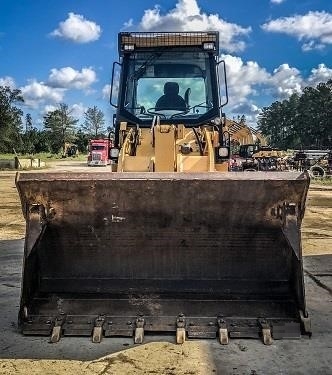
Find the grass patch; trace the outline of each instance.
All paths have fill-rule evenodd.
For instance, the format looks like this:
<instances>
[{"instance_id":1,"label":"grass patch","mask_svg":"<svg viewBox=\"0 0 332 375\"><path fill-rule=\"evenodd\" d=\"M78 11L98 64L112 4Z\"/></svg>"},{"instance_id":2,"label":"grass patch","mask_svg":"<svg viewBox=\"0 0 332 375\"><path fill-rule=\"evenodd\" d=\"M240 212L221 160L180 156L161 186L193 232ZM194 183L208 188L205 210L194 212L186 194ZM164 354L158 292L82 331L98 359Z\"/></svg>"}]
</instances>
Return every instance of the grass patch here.
<instances>
[{"instance_id":1,"label":"grass patch","mask_svg":"<svg viewBox=\"0 0 332 375\"><path fill-rule=\"evenodd\" d=\"M320 178L312 178L310 181L311 184L316 185L331 185L332 187L332 177L328 176L330 177Z\"/></svg>"},{"instance_id":2,"label":"grass patch","mask_svg":"<svg viewBox=\"0 0 332 375\"><path fill-rule=\"evenodd\" d=\"M9 154L5 153L5 154L0 153L0 159L5 160L10 160L14 159L15 155L16 154Z\"/></svg>"},{"instance_id":3,"label":"grass patch","mask_svg":"<svg viewBox=\"0 0 332 375\"><path fill-rule=\"evenodd\" d=\"M19 158L26 158L39 159L46 162L49 161L54 161L63 159L65 160L69 160L86 161L87 155L88 154L80 154L75 157L70 157L62 158L62 154L57 154L47 153L43 152L45 153L29 154L21 154L19 153L17 154ZM0 152L0 159L9 160L14 159L16 155L13 153L5 153L1 154Z\"/></svg>"}]
</instances>

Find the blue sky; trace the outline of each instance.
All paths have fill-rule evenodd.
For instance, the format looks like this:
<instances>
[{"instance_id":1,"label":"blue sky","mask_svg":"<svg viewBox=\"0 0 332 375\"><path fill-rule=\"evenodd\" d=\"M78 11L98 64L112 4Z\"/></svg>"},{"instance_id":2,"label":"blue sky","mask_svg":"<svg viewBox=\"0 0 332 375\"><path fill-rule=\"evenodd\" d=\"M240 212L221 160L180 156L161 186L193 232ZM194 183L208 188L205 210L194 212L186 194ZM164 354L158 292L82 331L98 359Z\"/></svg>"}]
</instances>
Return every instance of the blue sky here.
<instances>
[{"instance_id":1,"label":"blue sky","mask_svg":"<svg viewBox=\"0 0 332 375\"><path fill-rule=\"evenodd\" d=\"M108 97L112 65L117 58L117 35L119 31L190 31L219 30L221 57L226 60L227 67L230 102L224 110L229 118L244 114L251 125L255 125L259 110L277 100L282 100L306 86L315 86L332 78L332 0L159 0L121 1L99 0L0 0L0 84L21 89L25 100L24 113L31 113L34 125L40 129L44 112L57 108L57 104L64 103L69 105L75 116L81 118L86 109L95 105L105 113L107 123L111 124L112 112Z\"/></svg>"}]
</instances>

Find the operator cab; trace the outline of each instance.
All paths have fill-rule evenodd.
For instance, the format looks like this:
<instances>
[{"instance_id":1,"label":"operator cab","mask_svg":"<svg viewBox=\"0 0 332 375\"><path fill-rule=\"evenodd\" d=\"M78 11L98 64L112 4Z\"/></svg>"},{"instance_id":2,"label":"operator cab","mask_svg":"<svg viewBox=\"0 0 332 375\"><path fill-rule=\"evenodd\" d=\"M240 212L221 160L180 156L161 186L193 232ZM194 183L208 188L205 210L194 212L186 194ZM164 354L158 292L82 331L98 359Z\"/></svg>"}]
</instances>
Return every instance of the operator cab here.
<instances>
[{"instance_id":1,"label":"operator cab","mask_svg":"<svg viewBox=\"0 0 332 375\"><path fill-rule=\"evenodd\" d=\"M111 103L117 110L117 122L125 121L130 124L137 124L141 127L150 126L154 117L159 116L160 123L178 123L195 126L208 122L215 118L220 116L221 107L219 98L218 79L218 60L219 36L217 32L200 32L176 33L119 33L119 48L120 62L113 64ZM120 82L117 101L116 105L112 103L116 67L120 68Z\"/></svg>"}]
</instances>

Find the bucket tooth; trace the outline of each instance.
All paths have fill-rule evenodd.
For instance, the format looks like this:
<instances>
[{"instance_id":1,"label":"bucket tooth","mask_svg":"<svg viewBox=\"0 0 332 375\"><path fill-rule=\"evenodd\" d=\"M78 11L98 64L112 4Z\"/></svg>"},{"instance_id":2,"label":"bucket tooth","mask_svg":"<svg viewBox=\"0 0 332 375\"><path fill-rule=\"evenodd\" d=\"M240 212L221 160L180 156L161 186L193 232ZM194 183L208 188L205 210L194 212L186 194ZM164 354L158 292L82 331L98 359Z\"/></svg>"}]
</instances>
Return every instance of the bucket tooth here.
<instances>
[{"instance_id":1,"label":"bucket tooth","mask_svg":"<svg viewBox=\"0 0 332 375\"><path fill-rule=\"evenodd\" d=\"M183 344L185 342L186 338L186 333L185 328L177 328L176 333L176 343L179 344Z\"/></svg>"},{"instance_id":2,"label":"bucket tooth","mask_svg":"<svg viewBox=\"0 0 332 375\"><path fill-rule=\"evenodd\" d=\"M103 325L105 321L105 317L103 316L98 316L95 321L95 325L93 329L92 338L92 342L95 343L100 343L102 339L103 329Z\"/></svg>"},{"instance_id":3,"label":"bucket tooth","mask_svg":"<svg viewBox=\"0 0 332 375\"><path fill-rule=\"evenodd\" d=\"M62 331L62 327L65 321L65 316L63 316L61 315L55 319L54 327L53 327L50 339L50 343L56 343L60 340Z\"/></svg>"},{"instance_id":4,"label":"bucket tooth","mask_svg":"<svg viewBox=\"0 0 332 375\"><path fill-rule=\"evenodd\" d=\"M100 326L95 326L93 330L92 337L92 342L95 343L100 343L102 338L102 327Z\"/></svg>"},{"instance_id":5,"label":"bucket tooth","mask_svg":"<svg viewBox=\"0 0 332 375\"><path fill-rule=\"evenodd\" d=\"M30 314L28 314L28 310L27 306L24 306L23 309L23 315L25 319L28 319L28 315Z\"/></svg>"},{"instance_id":6,"label":"bucket tooth","mask_svg":"<svg viewBox=\"0 0 332 375\"><path fill-rule=\"evenodd\" d=\"M266 345L271 345L273 342L273 340L270 326L266 320L264 319L258 321L261 327L261 331L263 343Z\"/></svg>"},{"instance_id":7,"label":"bucket tooth","mask_svg":"<svg viewBox=\"0 0 332 375\"><path fill-rule=\"evenodd\" d=\"M62 330L61 326L54 326L51 334L50 342L52 343L56 343L60 340L61 336L61 330Z\"/></svg>"},{"instance_id":8,"label":"bucket tooth","mask_svg":"<svg viewBox=\"0 0 332 375\"><path fill-rule=\"evenodd\" d=\"M266 345L270 345L274 342L273 341L271 333L271 329L269 328L263 328L262 331L263 343Z\"/></svg>"},{"instance_id":9,"label":"bucket tooth","mask_svg":"<svg viewBox=\"0 0 332 375\"><path fill-rule=\"evenodd\" d=\"M218 321L219 330L218 331L220 344L225 345L226 345L229 343L229 339L227 325L226 321L223 319L219 318Z\"/></svg>"},{"instance_id":10,"label":"bucket tooth","mask_svg":"<svg viewBox=\"0 0 332 375\"><path fill-rule=\"evenodd\" d=\"M135 333L134 342L136 344L142 344L144 339L144 328L140 327L138 327L135 329Z\"/></svg>"},{"instance_id":11,"label":"bucket tooth","mask_svg":"<svg viewBox=\"0 0 332 375\"><path fill-rule=\"evenodd\" d=\"M300 319L305 333L309 335L310 338L312 334L311 323L311 319L308 317L308 314L306 314L307 316L305 316L304 312L301 310L299 310Z\"/></svg>"},{"instance_id":12,"label":"bucket tooth","mask_svg":"<svg viewBox=\"0 0 332 375\"><path fill-rule=\"evenodd\" d=\"M179 314L176 324L177 325L176 334L176 343L178 344L182 344L185 342L186 338L186 329L185 331L186 322L184 314Z\"/></svg>"},{"instance_id":13,"label":"bucket tooth","mask_svg":"<svg viewBox=\"0 0 332 375\"><path fill-rule=\"evenodd\" d=\"M143 317L138 317L136 320L136 325L134 337L134 343L137 344L142 344L144 339L144 326L145 322Z\"/></svg>"}]
</instances>

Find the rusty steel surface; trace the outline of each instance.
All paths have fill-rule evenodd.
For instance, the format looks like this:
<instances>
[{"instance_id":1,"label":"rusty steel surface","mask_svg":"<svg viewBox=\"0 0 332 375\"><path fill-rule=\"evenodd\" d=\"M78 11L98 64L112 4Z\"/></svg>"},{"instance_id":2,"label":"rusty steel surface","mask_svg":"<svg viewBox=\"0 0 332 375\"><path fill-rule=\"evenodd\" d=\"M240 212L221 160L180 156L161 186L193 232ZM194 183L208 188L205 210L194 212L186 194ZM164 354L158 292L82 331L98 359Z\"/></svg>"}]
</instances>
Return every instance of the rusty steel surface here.
<instances>
[{"instance_id":1,"label":"rusty steel surface","mask_svg":"<svg viewBox=\"0 0 332 375\"><path fill-rule=\"evenodd\" d=\"M103 331L104 336L133 334L136 316L145 316L145 329L149 331L174 331L178 315L183 313L187 320L187 333L195 337L211 337L218 331L218 317L223 316L232 327L229 333L237 337L257 337L262 334L261 318L268 318L276 338L299 336L301 320L299 310L306 312L304 295L300 228L309 181L307 174L291 173L99 173L22 173L16 178L27 226L20 318L24 334L50 334L60 316L64 317L61 327L68 334L91 334L94 320L103 315L106 319ZM133 323L127 326L128 319Z\"/></svg>"}]
</instances>

